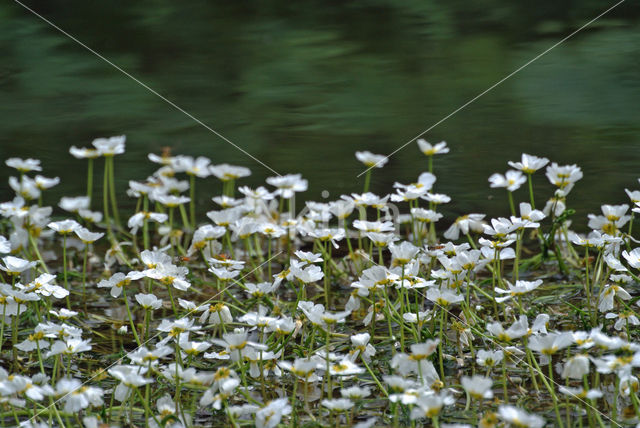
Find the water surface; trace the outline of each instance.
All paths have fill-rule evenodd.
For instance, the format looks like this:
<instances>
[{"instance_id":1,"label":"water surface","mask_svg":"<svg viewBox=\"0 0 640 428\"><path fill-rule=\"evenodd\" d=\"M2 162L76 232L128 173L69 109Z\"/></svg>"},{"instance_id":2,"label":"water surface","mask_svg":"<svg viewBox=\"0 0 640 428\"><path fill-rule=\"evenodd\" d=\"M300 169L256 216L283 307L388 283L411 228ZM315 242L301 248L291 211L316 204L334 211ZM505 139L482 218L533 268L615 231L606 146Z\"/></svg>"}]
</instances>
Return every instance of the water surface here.
<instances>
[{"instance_id":1,"label":"water surface","mask_svg":"<svg viewBox=\"0 0 640 428\"><path fill-rule=\"evenodd\" d=\"M364 180L356 177L363 169L352 154L357 150L391 152L606 9L608 1L545 1L536 3L503 1L450 2L370 0L352 3L317 1L291 2L180 2L158 0L132 2L26 1L28 5L280 173L300 172L311 181L307 198L319 198L324 189L333 197L361 189ZM447 210L452 215L475 211L499 216L508 213L503 190L488 188L487 177L494 172L503 172L523 152L545 156L560 163L578 163L586 175L570 195L570 204L577 208L579 220L603 204L625 202L624 187L639 189L640 129L637 110L640 103L640 6L629 1L424 135L430 141L447 140L452 152L436 159L437 190L454 198ZM123 204L132 204L123 196L129 179L142 179L154 170L145 155L169 146L173 153L209 156L215 164L224 162L251 167L254 175L244 183L256 186L272 173L16 4L8 1L0 6L0 157L27 156L42 158L46 175L62 177L63 183L44 198L51 205L62 195L84 193L85 164L68 155L69 145L88 145L94 137L127 134L127 154L116 159L116 172ZM413 142L373 175L372 190L388 193L394 181L411 182L426 168L426 161ZM199 184L201 211L215 207L204 195L214 195L221 189L213 178ZM540 202L552 190L541 173L536 179ZM1 186L1 200L12 198L9 186ZM5 182L12 171L1 169L0 181ZM524 200L527 192L521 188L515 199Z\"/></svg>"}]
</instances>

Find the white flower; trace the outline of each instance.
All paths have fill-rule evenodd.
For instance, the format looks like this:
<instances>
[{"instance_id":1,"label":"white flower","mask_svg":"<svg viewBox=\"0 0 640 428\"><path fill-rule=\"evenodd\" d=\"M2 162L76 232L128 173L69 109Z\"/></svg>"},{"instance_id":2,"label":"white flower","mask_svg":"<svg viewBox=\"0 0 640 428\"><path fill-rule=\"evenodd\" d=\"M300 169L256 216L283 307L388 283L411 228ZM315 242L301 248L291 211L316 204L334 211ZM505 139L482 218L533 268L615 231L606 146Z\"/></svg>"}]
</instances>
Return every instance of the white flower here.
<instances>
[{"instance_id":1,"label":"white flower","mask_svg":"<svg viewBox=\"0 0 640 428\"><path fill-rule=\"evenodd\" d=\"M83 385L78 379L70 378L61 378L56 385L56 395L65 402L64 411L70 413L77 413L91 405L95 406L99 406L103 404L103 400L102 397L104 393L101 388Z\"/></svg>"},{"instance_id":2,"label":"white flower","mask_svg":"<svg viewBox=\"0 0 640 428\"><path fill-rule=\"evenodd\" d=\"M541 211L532 209L530 203L523 203L525 202L519 204L520 218L524 220L528 220L532 222L537 222L541 220L545 217L544 213Z\"/></svg>"},{"instance_id":3,"label":"white flower","mask_svg":"<svg viewBox=\"0 0 640 428\"><path fill-rule=\"evenodd\" d=\"M41 191L36 185L34 180L29 177L25 175L21 178L20 182L17 177L9 177L9 184L12 189L16 192L16 194L21 196L28 200L32 200L37 199L41 196Z\"/></svg>"},{"instance_id":4,"label":"white flower","mask_svg":"<svg viewBox=\"0 0 640 428\"><path fill-rule=\"evenodd\" d=\"M266 178L267 183L277 188L277 189L274 193L281 196L284 199L291 199L295 193L306 191L308 187L308 182L306 179L302 179L301 174L291 174L283 176L272 177Z\"/></svg>"},{"instance_id":5,"label":"white flower","mask_svg":"<svg viewBox=\"0 0 640 428\"><path fill-rule=\"evenodd\" d=\"M464 301L464 296L453 291L448 289L429 288L427 292L427 299L431 301L440 306L447 307L452 304L458 303Z\"/></svg>"},{"instance_id":6,"label":"white flower","mask_svg":"<svg viewBox=\"0 0 640 428\"><path fill-rule=\"evenodd\" d=\"M532 350L540 353L540 361L541 365L545 365L550 362L548 357L573 344L573 334L570 332L564 332L562 333L551 333L544 335L536 335L529 338L528 346Z\"/></svg>"},{"instance_id":7,"label":"white flower","mask_svg":"<svg viewBox=\"0 0 640 428\"><path fill-rule=\"evenodd\" d=\"M79 353L93 349L90 344L91 340L84 340L79 337L71 337L66 339L66 341L61 341L59 340L53 343L50 350L45 357L46 359L50 356L61 354L70 355L75 353Z\"/></svg>"},{"instance_id":8,"label":"white flower","mask_svg":"<svg viewBox=\"0 0 640 428\"><path fill-rule=\"evenodd\" d=\"M135 295L136 301L145 309L150 310L154 310L159 309L162 305L162 300L157 298L154 294L147 294L139 293Z\"/></svg>"},{"instance_id":9,"label":"white flower","mask_svg":"<svg viewBox=\"0 0 640 428\"><path fill-rule=\"evenodd\" d=\"M354 348L349 354L349 356L354 362L358 356L369 362L371 358L376 354L376 349L369 343L370 339L370 333L361 333L350 336L351 342Z\"/></svg>"},{"instance_id":10,"label":"white flower","mask_svg":"<svg viewBox=\"0 0 640 428\"><path fill-rule=\"evenodd\" d=\"M357 159L361 162L367 167L371 168L373 167L378 168L382 168L388 161L388 156L382 155L374 154L368 151L357 151L355 155Z\"/></svg>"},{"instance_id":11,"label":"white flower","mask_svg":"<svg viewBox=\"0 0 640 428\"><path fill-rule=\"evenodd\" d=\"M494 367L498 365L502 361L504 354L502 350L490 351L492 350L479 350L476 356L476 361L479 366L484 367Z\"/></svg>"},{"instance_id":12,"label":"white flower","mask_svg":"<svg viewBox=\"0 0 640 428\"><path fill-rule=\"evenodd\" d=\"M151 200L156 201L165 206L170 208L174 208L180 205L185 204L190 202L190 198L185 196L167 195L163 194L153 193L150 198Z\"/></svg>"},{"instance_id":13,"label":"white flower","mask_svg":"<svg viewBox=\"0 0 640 428\"><path fill-rule=\"evenodd\" d=\"M50 222L47 226L53 230L63 235L72 233L73 232L81 227L79 223L72 219L68 219L62 221Z\"/></svg>"},{"instance_id":14,"label":"white flower","mask_svg":"<svg viewBox=\"0 0 640 428\"><path fill-rule=\"evenodd\" d=\"M318 281L324 277L324 273L320 267L315 265L311 265L304 268L298 268L292 267L291 271L294 276L305 284L314 282Z\"/></svg>"},{"instance_id":15,"label":"white flower","mask_svg":"<svg viewBox=\"0 0 640 428\"><path fill-rule=\"evenodd\" d=\"M16 257L12 256L5 256L2 260L4 264L0 264L0 270L7 272L8 275L16 276L29 269L35 267L37 263L34 261L30 261Z\"/></svg>"},{"instance_id":16,"label":"white flower","mask_svg":"<svg viewBox=\"0 0 640 428\"><path fill-rule=\"evenodd\" d=\"M420 197L423 199L433 204L433 205L437 205L449 203L452 199L447 195L443 194L429 193L429 192L425 195Z\"/></svg>"},{"instance_id":17,"label":"white flower","mask_svg":"<svg viewBox=\"0 0 640 428\"><path fill-rule=\"evenodd\" d=\"M123 135L106 138L100 138L93 140L92 145L99 151L99 155L108 157L124 153L125 149L125 143L126 137Z\"/></svg>"},{"instance_id":18,"label":"white flower","mask_svg":"<svg viewBox=\"0 0 640 428\"><path fill-rule=\"evenodd\" d=\"M377 247L385 247L390 244L394 241L398 239L393 233L387 233L369 232L364 235Z\"/></svg>"},{"instance_id":19,"label":"white flower","mask_svg":"<svg viewBox=\"0 0 640 428\"><path fill-rule=\"evenodd\" d=\"M363 373L365 370L357 365L352 361L348 358L345 358L340 361L336 363L331 364L329 371L332 376L351 376Z\"/></svg>"},{"instance_id":20,"label":"white flower","mask_svg":"<svg viewBox=\"0 0 640 428\"><path fill-rule=\"evenodd\" d=\"M42 171L40 164L40 160L30 158L26 159L17 158L13 157L15 158L10 158L5 161L6 165L15 169L21 172L21 173L25 173L33 171Z\"/></svg>"},{"instance_id":21,"label":"white flower","mask_svg":"<svg viewBox=\"0 0 640 428\"><path fill-rule=\"evenodd\" d=\"M360 387L356 385L347 388L343 388L339 391L344 398L356 399L360 399L368 397L371 393L370 388L366 387Z\"/></svg>"},{"instance_id":22,"label":"white flower","mask_svg":"<svg viewBox=\"0 0 640 428\"><path fill-rule=\"evenodd\" d=\"M436 154L444 154L449 153L449 149L446 142L442 141L434 145L430 144L426 140L422 139L418 139L417 142L419 148L421 152L428 156L432 156Z\"/></svg>"},{"instance_id":23,"label":"white flower","mask_svg":"<svg viewBox=\"0 0 640 428\"><path fill-rule=\"evenodd\" d=\"M357 229L364 232L379 232L377 233L386 232L390 232L394 230L394 224L390 221L383 221L385 222L377 221L373 221L355 220L352 225Z\"/></svg>"},{"instance_id":24,"label":"white flower","mask_svg":"<svg viewBox=\"0 0 640 428\"><path fill-rule=\"evenodd\" d=\"M617 295L617 297L623 300L627 300L631 299L631 295L623 288L616 284L606 284L602 290L599 296L599 300L598 309L601 312L606 312L613 309L614 305L614 299Z\"/></svg>"},{"instance_id":25,"label":"white flower","mask_svg":"<svg viewBox=\"0 0 640 428\"><path fill-rule=\"evenodd\" d=\"M73 213L77 213L81 210L85 210L89 208L90 202L88 196L82 196L78 197L62 197L59 203L59 207L64 210Z\"/></svg>"},{"instance_id":26,"label":"white flower","mask_svg":"<svg viewBox=\"0 0 640 428\"><path fill-rule=\"evenodd\" d=\"M92 232L87 229L83 227L73 230L83 243L88 244L92 243L104 236L104 233L96 232Z\"/></svg>"},{"instance_id":27,"label":"white flower","mask_svg":"<svg viewBox=\"0 0 640 428\"><path fill-rule=\"evenodd\" d=\"M108 373L120 381L115 390L114 391L114 398L122 403L128 398L132 391L132 388L142 386L147 384L154 383L154 379L145 378L144 375L147 371L147 367L143 366L129 365L118 365L108 369Z\"/></svg>"},{"instance_id":28,"label":"white flower","mask_svg":"<svg viewBox=\"0 0 640 428\"><path fill-rule=\"evenodd\" d=\"M258 232L268 237L273 238L278 238L286 233L285 229L275 224L269 222L265 222L257 225L257 232Z\"/></svg>"},{"instance_id":29,"label":"white flower","mask_svg":"<svg viewBox=\"0 0 640 428\"><path fill-rule=\"evenodd\" d=\"M354 406L354 403L350 399L346 398L339 398L335 399L330 399L332 400L326 399L322 400L321 405L333 411L344 411L348 410Z\"/></svg>"},{"instance_id":30,"label":"white flower","mask_svg":"<svg viewBox=\"0 0 640 428\"><path fill-rule=\"evenodd\" d=\"M605 317L607 319L616 319L614 326L615 329L619 331L628 327L629 326L635 326L640 325L640 320L633 312L625 311L618 314L612 313L607 313Z\"/></svg>"},{"instance_id":31,"label":"white flower","mask_svg":"<svg viewBox=\"0 0 640 428\"><path fill-rule=\"evenodd\" d=\"M0 254L6 254L10 252L11 250L11 246L10 241L5 238L5 237L0 235Z\"/></svg>"},{"instance_id":32,"label":"white flower","mask_svg":"<svg viewBox=\"0 0 640 428\"><path fill-rule=\"evenodd\" d=\"M590 362L588 356L584 354L576 354L567 360L564 365L563 371L561 375L563 379L569 378L579 380L585 375L589 373Z\"/></svg>"},{"instance_id":33,"label":"white flower","mask_svg":"<svg viewBox=\"0 0 640 428\"><path fill-rule=\"evenodd\" d=\"M186 354L190 356L197 355L207 350L211 345L210 343L206 342L198 342L189 340L189 332L184 332L179 335L178 343L180 347Z\"/></svg>"},{"instance_id":34,"label":"white flower","mask_svg":"<svg viewBox=\"0 0 640 428\"><path fill-rule=\"evenodd\" d=\"M78 148L75 146L71 146L69 150L71 155L78 159L95 159L101 155L97 149L93 148Z\"/></svg>"},{"instance_id":35,"label":"white flower","mask_svg":"<svg viewBox=\"0 0 640 428\"><path fill-rule=\"evenodd\" d=\"M79 314L77 313L79 312L69 310L65 308L59 308L61 309L57 311L55 310L50 310L49 312L57 318L61 320L65 320L74 317Z\"/></svg>"},{"instance_id":36,"label":"white flower","mask_svg":"<svg viewBox=\"0 0 640 428\"><path fill-rule=\"evenodd\" d=\"M225 347L226 351L231 357L234 362L242 359L247 347L251 347L260 350L266 351L267 347L261 344L254 342L248 340L248 333L242 329L237 329L233 332L223 334L223 339L213 339L212 342L217 345Z\"/></svg>"},{"instance_id":37,"label":"white flower","mask_svg":"<svg viewBox=\"0 0 640 428\"><path fill-rule=\"evenodd\" d=\"M415 258L419 251L419 248L407 241L403 241L400 245L396 245L392 243L389 245L389 249L392 255L393 263L400 265L405 265Z\"/></svg>"},{"instance_id":38,"label":"white flower","mask_svg":"<svg viewBox=\"0 0 640 428\"><path fill-rule=\"evenodd\" d=\"M330 204L330 212L335 215L339 219L344 219L348 217L353 211L355 207L355 202L351 199L341 200L335 201Z\"/></svg>"},{"instance_id":39,"label":"white flower","mask_svg":"<svg viewBox=\"0 0 640 428\"><path fill-rule=\"evenodd\" d=\"M313 304L313 302L307 301L300 301L298 304L298 308L304 313L312 324L325 328L332 324L345 322L346 318L350 313L349 311L334 313L327 312L323 304Z\"/></svg>"},{"instance_id":40,"label":"white flower","mask_svg":"<svg viewBox=\"0 0 640 428\"><path fill-rule=\"evenodd\" d=\"M201 178L207 178L210 174L210 159L200 156L194 159L194 158L190 156L181 155L173 158L172 165L176 172L184 172L188 175L195 176Z\"/></svg>"},{"instance_id":41,"label":"white flower","mask_svg":"<svg viewBox=\"0 0 640 428\"><path fill-rule=\"evenodd\" d=\"M454 240L459 239L460 234L467 235L471 231L478 232L478 233L483 231L483 225L482 221L486 215L483 214L469 214L457 218L455 221L444 234L445 239Z\"/></svg>"},{"instance_id":42,"label":"white flower","mask_svg":"<svg viewBox=\"0 0 640 428\"><path fill-rule=\"evenodd\" d=\"M502 218L495 218L491 219L491 226L483 223L483 229L485 234L489 235L495 239L503 241L509 240L514 238L513 232L517 229L510 220L506 218L500 217Z\"/></svg>"},{"instance_id":43,"label":"white flower","mask_svg":"<svg viewBox=\"0 0 640 428\"><path fill-rule=\"evenodd\" d=\"M128 222L128 226L132 233L135 234L139 228L143 226L145 221L154 221L158 223L165 223L168 219L168 215L163 213L147 212L138 212L129 218Z\"/></svg>"},{"instance_id":44,"label":"white flower","mask_svg":"<svg viewBox=\"0 0 640 428\"><path fill-rule=\"evenodd\" d=\"M158 280L167 285L171 285L175 288L185 292L191 285L185 278L189 271L187 267L183 266L177 266L170 263L163 263L157 265L155 268L144 271L142 275L152 279ZM133 271L128 274L132 275ZM133 279L138 279L137 277Z\"/></svg>"},{"instance_id":45,"label":"white flower","mask_svg":"<svg viewBox=\"0 0 640 428\"><path fill-rule=\"evenodd\" d=\"M497 293L506 294L505 297L496 298L497 302L501 303L511 298L511 297L523 295L528 293L538 288L542 284L542 280L530 281L517 280L515 285L511 284L508 280L502 280L507 284L508 288L506 290L496 287L494 289Z\"/></svg>"},{"instance_id":46,"label":"white flower","mask_svg":"<svg viewBox=\"0 0 640 428\"><path fill-rule=\"evenodd\" d=\"M473 398L477 400L484 399L490 399L493 397L493 393L491 389L493 383L492 379L477 375L470 377L466 376L462 376L461 383L466 392Z\"/></svg>"},{"instance_id":47,"label":"white flower","mask_svg":"<svg viewBox=\"0 0 640 428\"><path fill-rule=\"evenodd\" d=\"M495 188L506 188L510 192L517 190L520 186L526 182L526 178L521 171L508 170L505 175L495 173L489 177L490 187Z\"/></svg>"},{"instance_id":48,"label":"white flower","mask_svg":"<svg viewBox=\"0 0 640 428\"><path fill-rule=\"evenodd\" d=\"M411 208L410 212L414 219L420 222L425 223L437 222L439 220L443 217L443 215L432 210L428 210L423 208Z\"/></svg>"},{"instance_id":49,"label":"white flower","mask_svg":"<svg viewBox=\"0 0 640 428\"><path fill-rule=\"evenodd\" d=\"M55 186L60 183L60 178L58 177L52 178L48 178L40 175L36 175L35 179L34 179L36 187L41 190L45 190L51 188Z\"/></svg>"},{"instance_id":50,"label":"white flower","mask_svg":"<svg viewBox=\"0 0 640 428\"><path fill-rule=\"evenodd\" d=\"M293 408L288 403L288 398L280 398L270 402L265 406L256 412L255 417L255 424L256 428L274 428L281 422L282 416L290 414Z\"/></svg>"},{"instance_id":51,"label":"white flower","mask_svg":"<svg viewBox=\"0 0 640 428\"><path fill-rule=\"evenodd\" d=\"M521 157L521 162L515 162L509 161L508 163L511 167L521 171L527 174L531 174L547 165L549 161L547 158L540 158L536 156L530 155L523 153Z\"/></svg>"},{"instance_id":52,"label":"white flower","mask_svg":"<svg viewBox=\"0 0 640 428\"><path fill-rule=\"evenodd\" d=\"M129 272L126 276L124 273L118 272L110 277L109 279L101 280L97 285L98 288L111 288L110 292L111 296L115 298L119 297L122 292L122 288L130 284L131 280L136 280L141 278L144 276L139 272Z\"/></svg>"},{"instance_id":53,"label":"white flower","mask_svg":"<svg viewBox=\"0 0 640 428\"><path fill-rule=\"evenodd\" d=\"M370 192L368 192L360 195L356 194L351 195L353 201L356 207L369 207L383 210L387 208L387 204L389 196L380 197ZM344 195L340 198L345 199L349 198L348 196Z\"/></svg>"},{"instance_id":54,"label":"white flower","mask_svg":"<svg viewBox=\"0 0 640 428\"><path fill-rule=\"evenodd\" d=\"M542 428L545 423L544 419L538 415L530 414L516 407L509 405L500 405L498 409L498 416L504 421L515 426L526 428Z\"/></svg>"},{"instance_id":55,"label":"white flower","mask_svg":"<svg viewBox=\"0 0 640 428\"><path fill-rule=\"evenodd\" d=\"M546 169L546 175L550 183L563 190L568 194L574 183L580 180L584 176L581 170L576 164L572 165L560 166L554 162Z\"/></svg>"},{"instance_id":56,"label":"white flower","mask_svg":"<svg viewBox=\"0 0 640 428\"><path fill-rule=\"evenodd\" d=\"M219 164L221 165L211 166L209 171L215 176L222 181L226 181L233 180L251 175L251 172L248 168L239 166L234 166L227 164Z\"/></svg>"},{"instance_id":57,"label":"white flower","mask_svg":"<svg viewBox=\"0 0 640 428\"><path fill-rule=\"evenodd\" d=\"M69 291L64 288L57 285L51 283L55 278L55 276L47 273L43 273L35 279L35 280L28 284L26 291L33 292L40 294L44 296L53 296L58 299L63 298L69 295Z\"/></svg>"},{"instance_id":58,"label":"white flower","mask_svg":"<svg viewBox=\"0 0 640 428\"><path fill-rule=\"evenodd\" d=\"M640 269L640 247L634 249L630 252L627 252L625 249L622 253L622 255L630 266L636 269Z\"/></svg>"},{"instance_id":59,"label":"white flower","mask_svg":"<svg viewBox=\"0 0 640 428\"><path fill-rule=\"evenodd\" d=\"M581 387L572 387L560 386L558 391L571 397L577 398L578 400L583 401L585 398L589 400L594 400L602 397L603 393L599 390L595 389L586 390Z\"/></svg>"},{"instance_id":60,"label":"white flower","mask_svg":"<svg viewBox=\"0 0 640 428\"><path fill-rule=\"evenodd\" d=\"M505 331L503 327L499 322L495 322L487 324L486 328L491 334L497 338L502 341L508 342L514 339L520 338L528 333L528 320L526 315L521 315L519 319L510 327Z\"/></svg>"},{"instance_id":61,"label":"white flower","mask_svg":"<svg viewBox=\"0 0 640 428\"><path fill-rule=\"evenodd\" d=\"M90 223L98 223L102 221L103 215L101 212L92 211L87 209L79 209L77 213L82 219Z\"/></svg>"},{"instance_id":62,"label":"white flower","mask_svg":"<svg viewBox=\"0 0 640 428\"><path fill-rule=\"evenodd\" d=\"M223 226L226 227L230 225L239 220L245 211L245 208L241 206L238 207L230 208L218 211L210 211L206 213L207 217L211 219L215 223L219 226Z\"/></svg>"},{"instance_id":63,"label":"white flower","mask_svg":"<svg viewBox=\"0 0 640 428\"><path fill-rule=\"evenodd\" d=\"M628 271L628 270L613 253L608 253L604 258L604 260L609 267L614 270L618 272L623 272Z\"/></svg>"},{"instance_id":64,"label":"white flower","mask_svg":"<svg viewBox=\"0 0 640 428\"><path fill-rule=\"evenodd\" d=\"M449 396L444 393L434 393L432 390L418 395L415 405L412 409L411 414L411 419L413 420L421 418L432 418L439 415L444 406L453 404L456 401L450 396Z\"/></svg>"}]
</instances>

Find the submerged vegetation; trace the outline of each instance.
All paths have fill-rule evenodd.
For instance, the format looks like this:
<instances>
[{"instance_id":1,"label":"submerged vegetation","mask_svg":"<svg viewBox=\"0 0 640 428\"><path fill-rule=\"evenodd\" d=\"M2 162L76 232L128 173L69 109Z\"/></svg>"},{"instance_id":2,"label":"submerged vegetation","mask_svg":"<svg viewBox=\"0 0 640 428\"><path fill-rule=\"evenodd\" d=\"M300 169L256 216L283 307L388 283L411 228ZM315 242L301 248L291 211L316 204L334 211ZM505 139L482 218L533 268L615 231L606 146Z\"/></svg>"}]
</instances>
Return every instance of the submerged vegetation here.
<instances>
[{"instance_id":1,"label":"submerged vegetation","mask_svg":"<svg viewBox=\"0 0 640 428\"><path fill-rule=\"evenodd\" d=\"M41 176L40 160L12 158L5 162L18 173L8 181L16 199L1 204L0 263L1 328L0 408L2 426L140 426L163 427L220 426L423 426L628 426L640 422L639 381L640 351L637 311L640 253L633 235L634 213L640 211L640 191L627 191L631 205L602 205L602 214L589 215L589 231L571 231L570 191L583 176L580 168L525 154L506 173L489 176L490 186L506 189L505 217L488 219L476 212L455 219L446 230L435 226L443 219L438 206L452 202L448 195L436 193L435 157L450 152L446 143L417 142L427 169L411 184L394 183L395 192L381 196L369 191L371 176L388 158L363 151L355 155L366 167L363 194L344 195L332 202L295 201L309 184L298 174L266 178L267 187L235 186L251 170L167 152L148 156L161 167L146 180L130 182L126 194L137 201L136 210L126 216L118 207L120 190L115 187L115 160L125 152L125 136L94 140L92 148L70 148L71 155L87 162L87 195L61 198L55 209L47 204L47 190L61 181ZM198 217L195 201L206 194L197 181L212 175L221 181L221 193L211 198L218 208ZM533 190L542 170L556 190L544 204L535 200ZM94 164L104 163L101 189L94 190ZM528 189L527 201L517 201L512 193L523 185Z\"/></svg>"}]
</instances>

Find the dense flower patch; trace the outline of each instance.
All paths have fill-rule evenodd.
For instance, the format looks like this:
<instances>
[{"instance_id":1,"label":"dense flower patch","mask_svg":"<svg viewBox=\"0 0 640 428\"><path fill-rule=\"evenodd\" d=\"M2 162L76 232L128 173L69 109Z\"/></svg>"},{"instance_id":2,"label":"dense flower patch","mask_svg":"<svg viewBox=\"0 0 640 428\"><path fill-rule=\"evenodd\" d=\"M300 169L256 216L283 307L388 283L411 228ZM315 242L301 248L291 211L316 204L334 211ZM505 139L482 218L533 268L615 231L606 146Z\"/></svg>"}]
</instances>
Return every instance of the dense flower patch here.
<instances>
[{"instance_id":1,"label":"dense flower patch","mask_svg":"<svg viewBox=\"0 0 640 428\"><path fill-rule=\"evenodd\" d=\"M9 182L17 197L1 204L0 269L1 328L0 404L3 425L44 426L358 426L561 426L625 426L638 424L640 350L637 311L640 252L633 234L634 212L640 212L640 191L627 191L631 205L602 205L602 214L590 215L587 234L571 231L569 194L582 175L580 168L525 154L506 173L489 176L490 186L505 188L510 216L490 219L476 212L447 221L437 209L452 198L435 192L434 156L449 153L448 144L417 141L429 167L412 184L395 183L393 193L380 195L369 192L370 174L388 161L384 156L359 151L355 156L367 167L364 191L326 202L295 202L309 184L298 174L270 177L258 189L235 185L252 171L227 164L213 165L206 157L148 155L160 167L150 178L130 182L126 195L137 200L137 210L123 218L114 181L116 156L125 153L125 136L94 140L92 148L71 148L70 154L88 163L86 195L61 198L55 208L47 205L46 191L60 181L42 176L40 160L11 158L5 164L18 172ZM222 193L211 197L216 208L199 217L195 208L198 180L211 176L220 179ZM556 192L537 210L533 190L536 173L543 169ZM94 163L104 161L101 195L93 193ZM528 200L517 204L513 193L526 183Z\"/></svg>"}]
</instances>

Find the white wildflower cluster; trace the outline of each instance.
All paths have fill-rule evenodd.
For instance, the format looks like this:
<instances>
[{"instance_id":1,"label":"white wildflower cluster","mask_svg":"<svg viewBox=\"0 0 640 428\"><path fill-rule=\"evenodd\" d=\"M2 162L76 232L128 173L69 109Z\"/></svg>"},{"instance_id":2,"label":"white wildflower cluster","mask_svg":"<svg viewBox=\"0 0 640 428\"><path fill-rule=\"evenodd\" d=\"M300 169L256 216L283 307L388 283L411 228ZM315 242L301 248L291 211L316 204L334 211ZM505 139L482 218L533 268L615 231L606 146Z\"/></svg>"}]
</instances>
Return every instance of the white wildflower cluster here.
<instances>
[{"instance_id":1,"label":"white wildflower cluster","mask_svg":"<svg viewBox=\"0 0 640 428\"><path fill-rule=\"evenodd\" d=\"M587 215L587 234L572 230L569 195L583 174L577 165L562 165L526 153L505 172L489 176L490 188L505 188L510 213L494 218L474 212L446 220L441 205L452 203L452 197L438 192L433 158L450 152L446 142L416 141L428 168L411 183L395 182L389 195L370 192L370 177L389 162L388 157L361 150L355 157L367 168L363 192L342 195L332 201L296 203L296 196L309 189L301 174L268 177L259 187L237 186L235 182L251 175L249 168L166 152L147 157L159 168L148 178L129 182L126 194L137 208L121 222L114 176L115 157L125 152L125 136L96 139L90 148L71 148L70 154L89 163L86 194L62 198L55 207L46 205L46 191L60 181L33 174L43 171L39 160L10 158L5 163L19 175L8 180L16 198L1 204L0 265L0 357L0 397L4 417L27 426L232 426L327 425L360 427L425 425L542 427L547 421L560 426L635 424L640 416L638 281L640 250L632 229L635 213L640 211L640 190L626 190L630 204L603 205L600 214ZM536 173L544 168L554 192L537 210L533 188ZM103 196L98 198L91 187L94 162L104 162ZM197 210L205 189L218 188L203 180L220 181L221 193L212 195L206 213ZM534 390L539 400L530 406L523 404Z\"/></svg>"}]
</instances>

